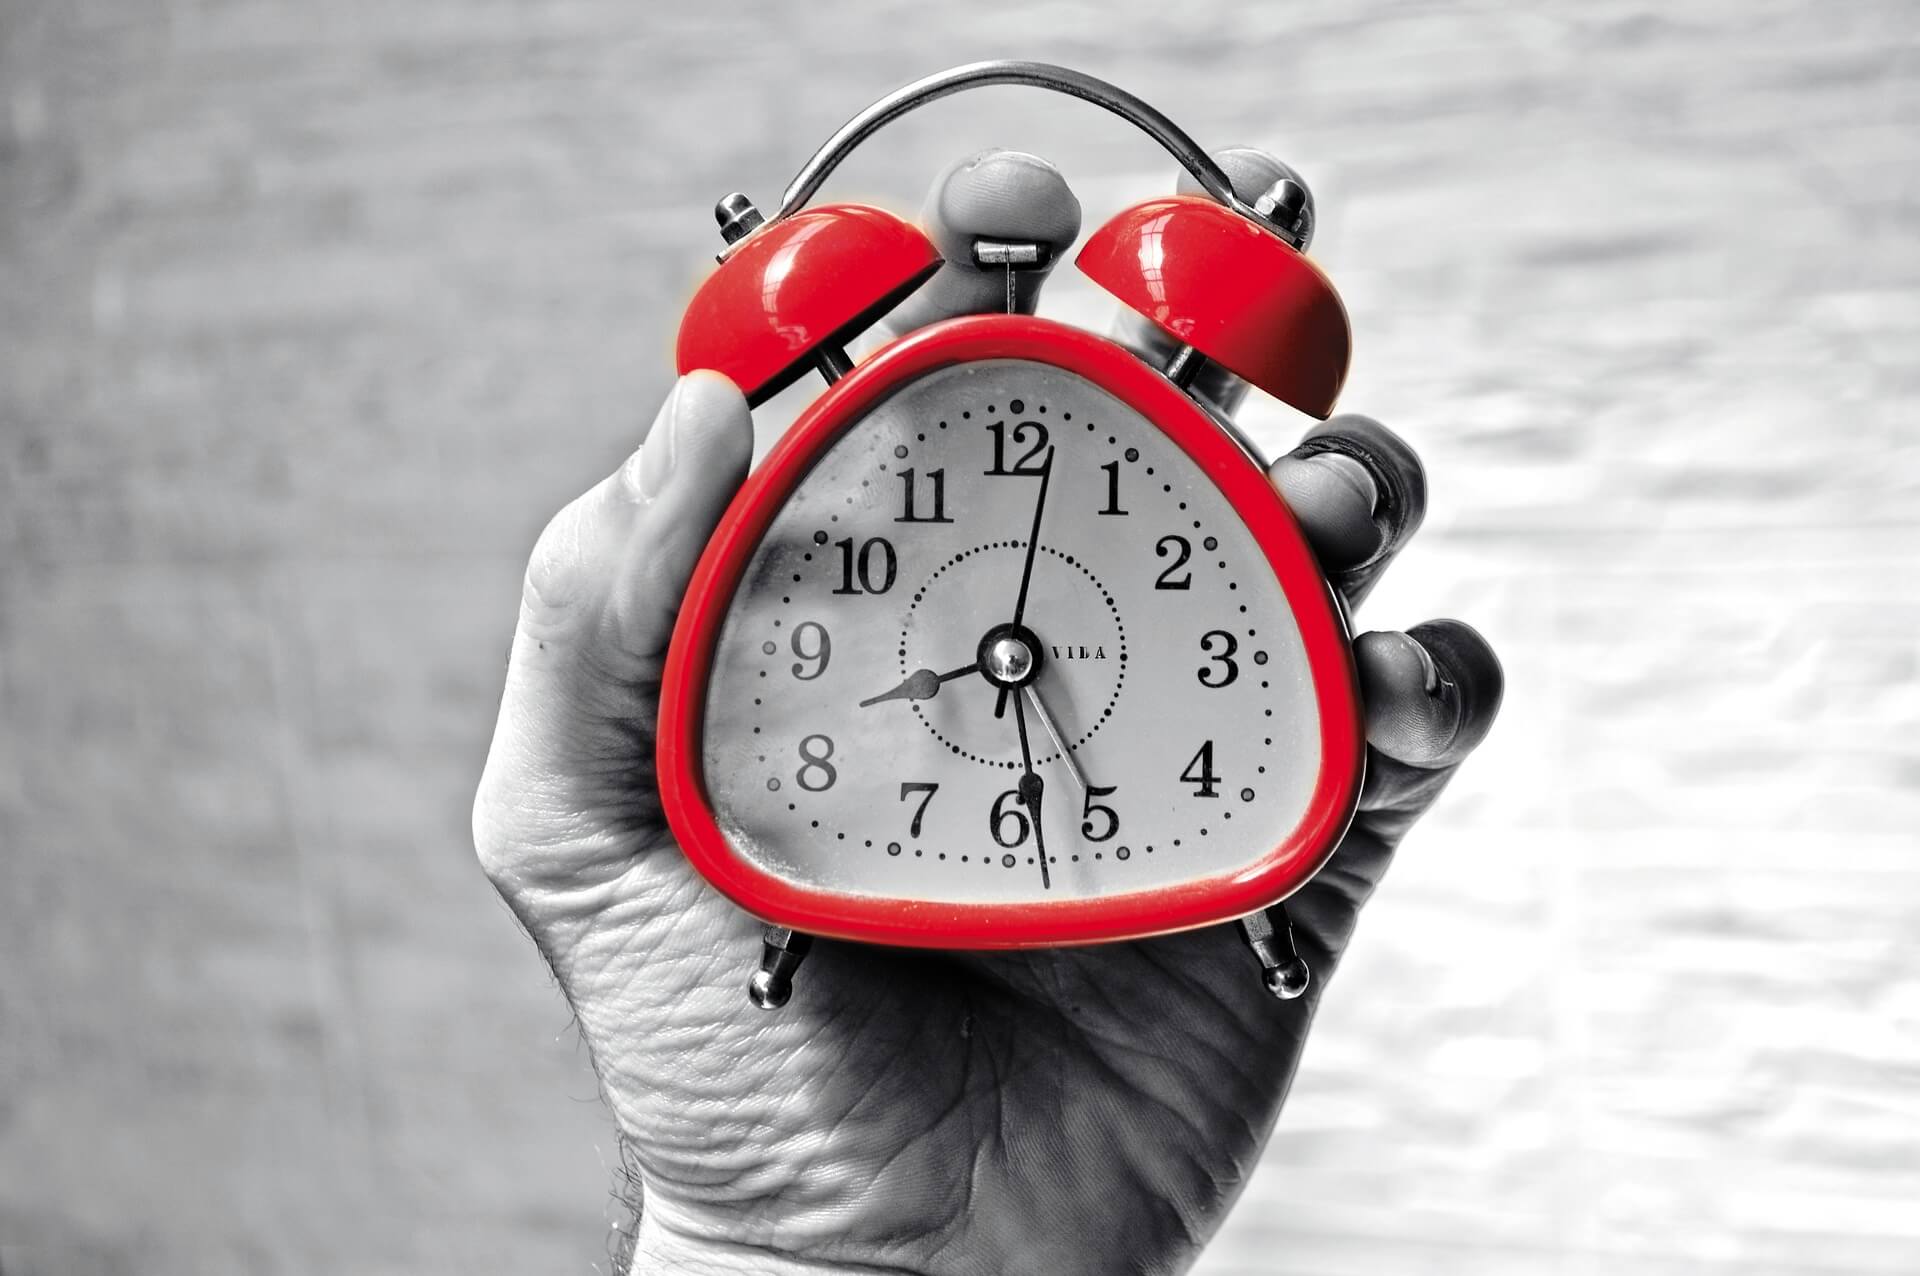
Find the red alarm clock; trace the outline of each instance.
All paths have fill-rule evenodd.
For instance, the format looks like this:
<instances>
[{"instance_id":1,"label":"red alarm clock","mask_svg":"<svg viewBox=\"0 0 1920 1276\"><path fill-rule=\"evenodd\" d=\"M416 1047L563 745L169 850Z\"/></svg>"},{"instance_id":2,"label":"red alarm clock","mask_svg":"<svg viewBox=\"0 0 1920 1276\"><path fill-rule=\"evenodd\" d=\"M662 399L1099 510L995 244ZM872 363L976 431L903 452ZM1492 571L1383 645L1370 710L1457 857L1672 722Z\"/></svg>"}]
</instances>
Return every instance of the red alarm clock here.
<instances>
[{"instance_id":1,"label":"red alarm clock","mask_svg":"<svg viewBox=\"0 0 1920 1276\"><path fill-rule=\"evenodd\" d=\"M1304 255L1313 209L1304 185L1284 177L1250 206L1191 138L1143 102L1100 80L1043 63L995 62L954 69L902 89L853 118L802 170L771 219L734 194L716 209L730 246L689 307L678 338L678 369L724 372L756 405L812 368L831 382L746 481L696 568L663 671L657 774L667 816L690 861L717 888L769 926L751 997L764 1008L783 1005L812 935L898 946L993 949L1092 944L1238 921L1276 996L1299 996L1309 978L1277 905L1318 870L1347 828L1363 778L1363 725L1345 613L1260 461L1191 385L1208 360L1300 410L1325 418L1345 376L1351 339L1344 307L1327 279ZM853 366L842 347L934 274L942 258L917 227L873 207L806 204L831 170L873 130L912 107L967 87L1010 82L1065 91L1124 116L1163 143L1208 193L1147 200L1093 233L1075 264L1179 344L1165 367L1080 328L1014 313L950 318L891 342ZM976 242L975 263L1017 269L1043 259L1037 244Z\"/></svg>"}]
</instances>

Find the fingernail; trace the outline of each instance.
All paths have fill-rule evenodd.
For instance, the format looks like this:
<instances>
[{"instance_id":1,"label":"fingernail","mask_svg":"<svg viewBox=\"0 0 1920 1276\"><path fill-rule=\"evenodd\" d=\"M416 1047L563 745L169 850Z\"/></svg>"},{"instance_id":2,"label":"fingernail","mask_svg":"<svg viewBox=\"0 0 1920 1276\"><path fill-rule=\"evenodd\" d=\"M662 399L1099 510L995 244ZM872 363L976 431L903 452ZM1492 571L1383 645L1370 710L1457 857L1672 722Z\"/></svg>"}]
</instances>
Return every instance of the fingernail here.
<instances>
[{"instance_id":1,"label":"fingernail","mask_svg":"<svg viewBox=\"0 0 1920 1276\"><path fill-rule=\"evenodd\" d=\"M955 165L937 178L927 208L933 224L966 242L978 238L1040 241L1059 253L1077 237L1081 221L1080 205L1057 168L1045 159L1023 152L987 149Z\"/></svg>"},{"instance_id":2,"label":"fingernail","mask_svg":"<svg viewBox=\"0 0 1920 1276\"><path fill-rule=\"evenodd\" d=\"M1455 762L1480 744L1490 730L1504 696L1505 677L1500 662L1485 638L1470 626L1457 620L1441 619L1414 625L1407 636L1432 654L1439 670L1440 689L1436 696L1451 708L1456 728L1447 752Z\"/></svg>"},{"instance_id":3,"label":"fingernail","mask_svg":"<svg viewBox=\"0 0 1920 1276\"><path fill-rule=\"evenodd\" d=\"M645 442L628 464L639 466L639 490L643 499L651 500L663 489L673 469L677 444L678 405L686 383L684 377L675 386Z\"/></svg>"},{"instance_id":4,"label":"fingernail","mask_svg":"<svg viewBox=\"0 0 1920 1276\"><path fill-rule=\"evenodd\" d=\"M1379 489L1375 478L1365 465L1350 456L1335 452L1322 452L1309 458L1312 463L1321 467L1352 491L1364 504L1369 514L1377 513L1379 502Z\"/></svg>"},{"instance_id":5,"label":"fingernail","mask_svg":"<svg viewBox=\"0 0 1920 1276\"><path fill-rule=\"evenodd\" d=\"M1431 697L1437 695L1441 687L1441 675L1437 664L1431 654L1421 642L1409 635L1403 634L1400 636L1420 662L1423 670L1424 692Z\"/></svg>"}]
</instances>

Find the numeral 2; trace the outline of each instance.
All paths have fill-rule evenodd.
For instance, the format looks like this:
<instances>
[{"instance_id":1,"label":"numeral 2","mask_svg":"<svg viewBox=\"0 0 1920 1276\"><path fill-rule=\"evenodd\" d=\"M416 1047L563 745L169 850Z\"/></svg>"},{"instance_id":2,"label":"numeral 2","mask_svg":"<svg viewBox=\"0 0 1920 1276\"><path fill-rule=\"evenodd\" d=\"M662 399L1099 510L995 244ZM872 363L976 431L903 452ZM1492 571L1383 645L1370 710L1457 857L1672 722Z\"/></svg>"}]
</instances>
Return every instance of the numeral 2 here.
<instances>
[{"instance_id":1,"label":"numeral 2","mask_svg":"<svg viewBox=\"0 0 1920 1276\"><path fill-rule=\"evenodd\" d=\"M1191 544L1184 536L1168 535L1160 538L1155 547L1156 556L1163 558L1173 555L1175 559L1158 576L1155 583L1155 589L1186 590L1191 588L1191 571L1187 572L1176 578L1174 574L1188 563L1192 555Z\"/></svg>"}]
</instances>

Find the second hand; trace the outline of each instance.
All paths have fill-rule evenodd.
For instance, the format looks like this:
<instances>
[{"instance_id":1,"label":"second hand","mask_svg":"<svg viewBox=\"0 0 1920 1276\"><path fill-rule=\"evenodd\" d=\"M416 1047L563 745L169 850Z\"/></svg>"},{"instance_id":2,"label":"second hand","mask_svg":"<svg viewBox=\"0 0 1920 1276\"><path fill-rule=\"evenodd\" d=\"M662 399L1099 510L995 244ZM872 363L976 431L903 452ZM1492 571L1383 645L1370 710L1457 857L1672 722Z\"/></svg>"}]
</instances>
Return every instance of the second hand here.
<instances>
[{"instance_id":1,"label":"second hand","mask_svg":"<svg viewBox=\"0 0 1920 1276\"><path fill-rule=\"evenodd\" d=\"M1057 723L1042 698L1035 683L1029 682L1022 689L1028 701L1078 789L1084 801L1089 799L1089 784Z\"/></svg>"}]
</instances>

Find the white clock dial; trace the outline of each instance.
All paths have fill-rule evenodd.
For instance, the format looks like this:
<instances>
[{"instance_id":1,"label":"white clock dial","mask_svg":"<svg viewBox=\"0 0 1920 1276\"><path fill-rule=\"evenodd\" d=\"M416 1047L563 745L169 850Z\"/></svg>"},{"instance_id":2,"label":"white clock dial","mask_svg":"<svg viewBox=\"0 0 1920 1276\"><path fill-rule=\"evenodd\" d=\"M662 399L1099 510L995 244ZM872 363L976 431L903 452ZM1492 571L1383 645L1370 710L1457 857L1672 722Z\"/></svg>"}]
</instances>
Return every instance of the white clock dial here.
<instances>
[{"instance_id":1,"label":"white clock dial","mask_svg":"<svg viewBox=\"0 0 1920 1276\"><path fill-rule=\"evenodd\" d=\"M844 432L798 484L752 555L716 642L705 701L702 760L708 796L722 832L745 857L784 880L820 891L969 904L1098 897L1162 888L1244 870L1272 852L1302 821L1321 767L1319 714L1302 640L1272 567L1230 504L1171 438L1090 381L1046 363L1007 359L948 366L907 384ZM1042 784L1023 794L1027 756Z\"/></svg>"}]
</instances>

